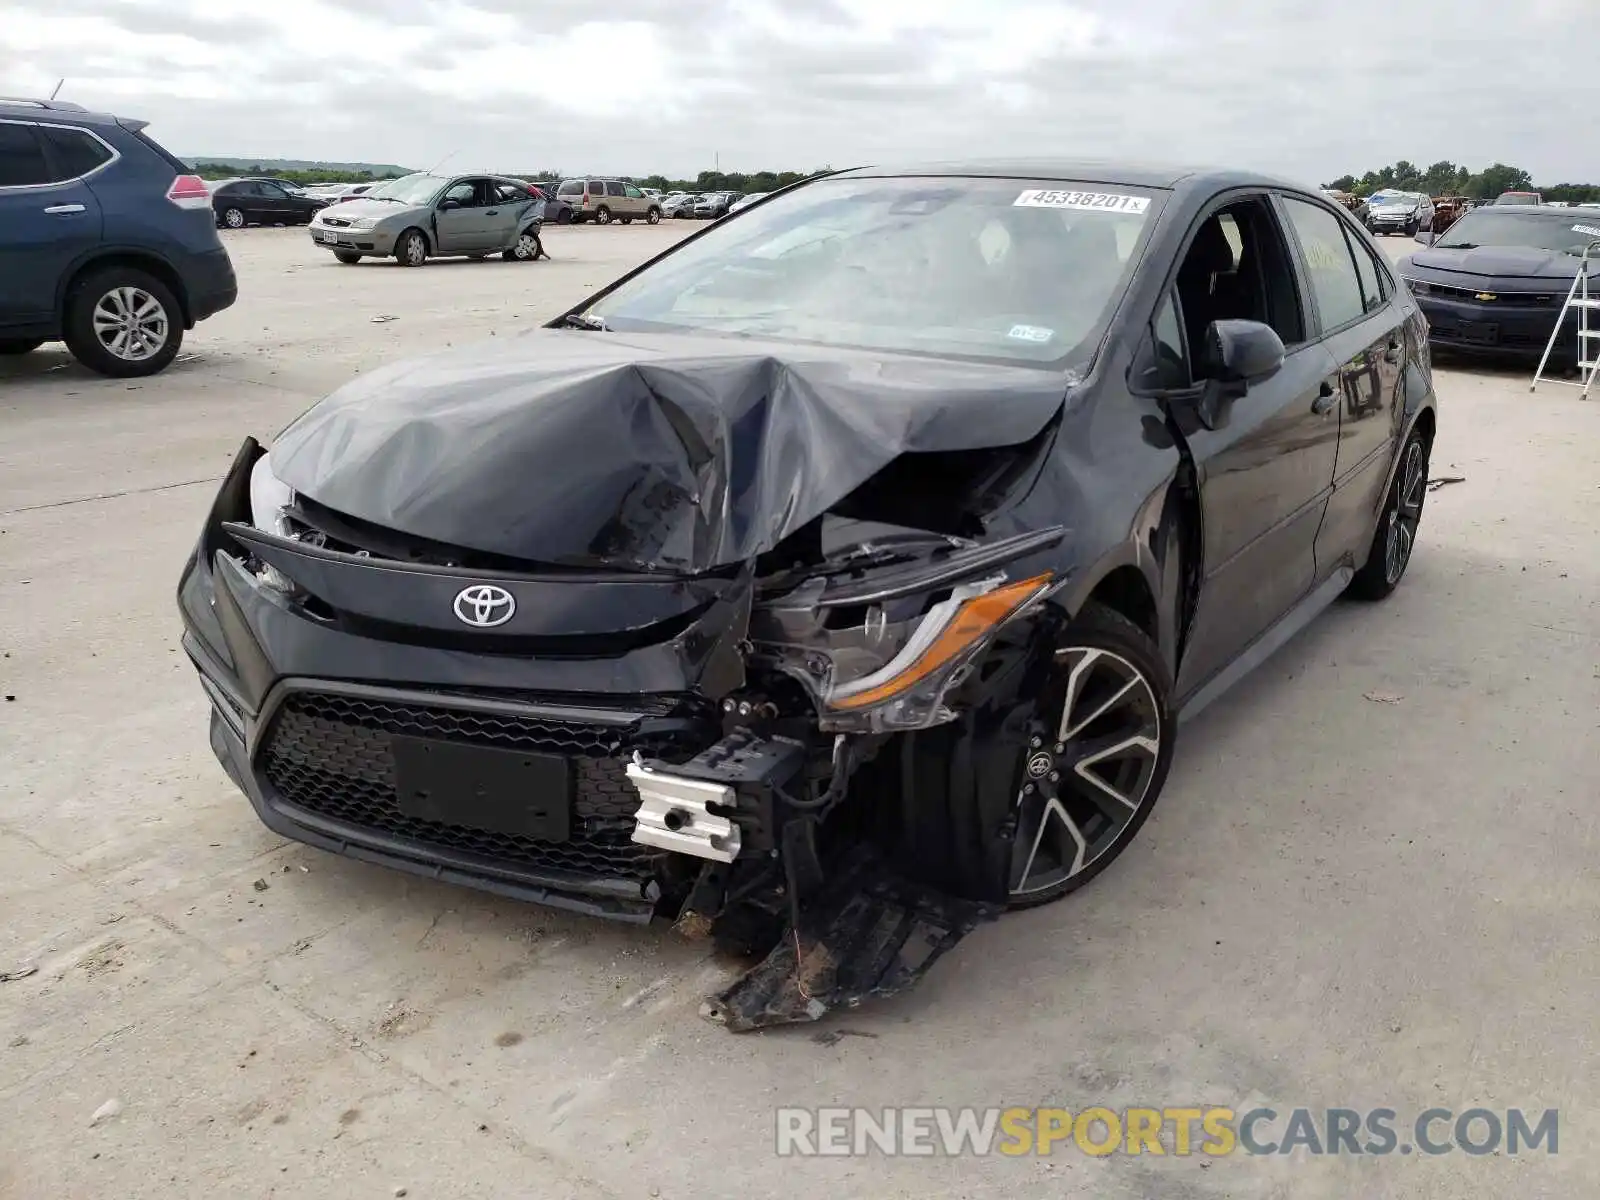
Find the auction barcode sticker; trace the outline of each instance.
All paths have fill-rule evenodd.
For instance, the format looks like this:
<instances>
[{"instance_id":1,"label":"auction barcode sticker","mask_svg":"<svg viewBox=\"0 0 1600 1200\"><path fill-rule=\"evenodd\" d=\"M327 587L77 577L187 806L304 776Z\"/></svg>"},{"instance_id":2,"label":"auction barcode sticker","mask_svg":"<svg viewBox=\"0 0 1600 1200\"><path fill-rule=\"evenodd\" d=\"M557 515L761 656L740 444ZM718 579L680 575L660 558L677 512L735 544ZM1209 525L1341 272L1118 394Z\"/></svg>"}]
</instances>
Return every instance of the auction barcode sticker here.
<instances>
[{"instance_id":1,"label":"auction barcode sticker","mask_svg":"<svg viewBox=\"0 0 1600 1200\"><path fill-rule=\"evenodd\" d=\"M1148 211L1149 201L1146 197L1123 194L1091 192L1070 190L1029 189L1020 194L1012 206L1037 207L1136 214L1141 215Z\"/></svg>"},{"instance_id":2,"label":"auction barcode sticker","mask_svg":"<svg viewBox=\"0 0 1600 1200\"><path fill-rule=\"evenodd\" d=\"M1572 227L1572 231L1595 237L1600 239L1600 228L1593 226L1579 224Z\"/></svg>"}]
</instances>

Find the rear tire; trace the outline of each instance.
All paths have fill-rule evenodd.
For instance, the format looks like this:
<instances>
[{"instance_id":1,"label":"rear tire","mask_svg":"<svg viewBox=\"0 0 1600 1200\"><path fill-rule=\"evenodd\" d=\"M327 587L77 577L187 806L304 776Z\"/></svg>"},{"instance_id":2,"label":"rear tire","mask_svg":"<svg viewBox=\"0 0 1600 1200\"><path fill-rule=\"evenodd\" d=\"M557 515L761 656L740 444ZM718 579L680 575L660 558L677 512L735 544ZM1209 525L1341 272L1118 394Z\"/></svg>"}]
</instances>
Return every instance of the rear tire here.
<instances>
[{"instance_id":1,"label":"rear tire","mask_svg":"<svg viewBox=\"0 0 1600 1200\"><path fill-rule=\"evenodd\" d=\"M596 209L594 216L596 223L600 225L608 225L612 219L612 214L608 207L602 205Z\"/></svg>"},{"instance_id":2,"label":"rear tire","mask_svg":"<svg viewBox=\"0 0 1600 1200\"><path fill-rule=\"evenodd\" d=\"M184 318L180 305L166 285L149 273L130 267L113 267L92 273L74 286L66 301L63 333L65 342L75 358L91 370L111 378L135 378L153 375L165 368L177 354L183 340Z\"/></svg>"},{"instance_id":3,"label":"rear tire","mask_svg":"<svg viewBox=\"0 0 1600 1200\"><path fill-rule=\"evenodd\" d=\"M246 223L246 218L242 211L236 208L228 208L222 213L221 223L231 229L242 229Z\"/></svg>"},{"instance_id":4,"label":"rear tire","mask_svg":"<svg viewBox=\"0 0 1600 1200\"><path fill-rule=\"evenodd\" d=\"M44 344L44 339L0 339L0 356L18 356L27 354Z\"/></svg>"},{"instance_id":5,"label":"rear tire","mask_svg":"<svg viewBox=\"0 0 1600 1200\"><path fill-rule=\"evenodd\" d=\"M531 227L519 235L516 245L501 254L505 261L525 262L536 261L543 253L542 245L537 228Z\"/></svg>"},{"instance_id":6,"label":"rear tire","mask_svg":"<svg viewBox=\"0 0 1600 1200\"><path fill-rule=\"evenodd\" d=\"M362 254L344 251L334 251L334 256L337 261L342 264L351 265L359 263L362 259Z\"/></svg>"},{"instance_id":7,"label":"rear tire","mask_svg":"<svg viewBox=\"0 0 1600 1200\"><path fill-rule=\"evenodd\" d=\"M1352 598L1370 602L1384 599L1394 591L1403 578L1414 551L1426 496L1430 447L1420 431L1413 429L1402 449L1398 466L1375 530L1366 562L1350 581L1345 593Z\"/></svg>"},{"instance_id":8,"label":"rear tire","mask_svg":"<svg viewBox=\"0 0 1600 1200\"><path fill-rule=\"evenodd\" d=\"M395 257L402 267L419 267L427 262L428 246L426 237L419 229L411 228L403 232L397 240L395 247Z\"/></svg>"}]
</instances>

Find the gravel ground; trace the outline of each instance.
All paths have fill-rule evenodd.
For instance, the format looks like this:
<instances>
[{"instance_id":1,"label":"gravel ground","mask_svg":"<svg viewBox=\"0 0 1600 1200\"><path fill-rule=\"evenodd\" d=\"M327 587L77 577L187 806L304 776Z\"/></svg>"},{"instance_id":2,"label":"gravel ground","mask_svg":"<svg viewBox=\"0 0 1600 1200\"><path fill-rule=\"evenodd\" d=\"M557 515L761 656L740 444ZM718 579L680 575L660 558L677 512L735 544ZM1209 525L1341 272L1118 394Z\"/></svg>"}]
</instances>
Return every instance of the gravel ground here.
<instances>
[{"instance_id":1,"label":"gravel ground","mask_svg":"<svg viewBox=\"0 0 1600 1200\"><path fill-rule=\"evenodd\" d=\"M1381 607L1339 605L1186 730L1163 802L1129 853L1082 895L979 931L911 995L818 1029L734 1038L698 1020L697 1002L730 971L667 933L602 924L429 883L284 843L260 826L206 749L204 698L179 647L173 589L222 471L245 433L268 437L316 398L375 364L536 323L687 231L669 225L551 230L551 262L338 266L298 229L231 233L242 302L191 334L182 360L157 379L125 384L91 377L55 346L0 366L0 969L38 968L0 987L0 1197L552 1197L1063 1197L1133 1198L1578 1197L1600 1188L1596 1047L1600 649L1600 406L1559 387L1529 395L1524 372L1442 369L1435 474L1465 477L1430 496L1419 550L1403 588ZM1358 1108L1561 1108L1560 1153L1316 1158L1088 1157L1069 1147L1049 1157L773 1159L776 1105L1096 1105Z\"/></svg>"}]
</instances>

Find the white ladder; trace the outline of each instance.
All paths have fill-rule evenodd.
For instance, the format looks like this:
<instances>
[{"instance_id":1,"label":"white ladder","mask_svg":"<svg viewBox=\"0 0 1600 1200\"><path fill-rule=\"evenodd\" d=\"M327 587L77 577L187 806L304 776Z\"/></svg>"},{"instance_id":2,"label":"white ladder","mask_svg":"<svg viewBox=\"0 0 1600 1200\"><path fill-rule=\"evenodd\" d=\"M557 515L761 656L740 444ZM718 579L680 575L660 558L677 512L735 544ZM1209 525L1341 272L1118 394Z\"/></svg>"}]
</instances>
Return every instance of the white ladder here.
<instances>
[{"instance_id":1,"label":"white ladder","mask_svg":"<svg viewBox=\"0 0 1600 1200\"><path fill-rule=\"evenodd\" d=\"M1600 309L1600 297L1592 297L1589 288L1589 265L1592 255L1600 261L1600 240L1593 240L1586 245L1581 258L1580 266L1530 385L1530 392L1535 391L1540 382L1582 387L1580 398L1586 401L1600 365L1600 350L1593 348L1593 343L1600 340L1600 329L1590 328L1588 312ZM1575 381L1544 377L1545 369L1564 328L1568 312L1575 309L1578 313L1578 363L1579 379Z\"/></svg>"}]
</instances>

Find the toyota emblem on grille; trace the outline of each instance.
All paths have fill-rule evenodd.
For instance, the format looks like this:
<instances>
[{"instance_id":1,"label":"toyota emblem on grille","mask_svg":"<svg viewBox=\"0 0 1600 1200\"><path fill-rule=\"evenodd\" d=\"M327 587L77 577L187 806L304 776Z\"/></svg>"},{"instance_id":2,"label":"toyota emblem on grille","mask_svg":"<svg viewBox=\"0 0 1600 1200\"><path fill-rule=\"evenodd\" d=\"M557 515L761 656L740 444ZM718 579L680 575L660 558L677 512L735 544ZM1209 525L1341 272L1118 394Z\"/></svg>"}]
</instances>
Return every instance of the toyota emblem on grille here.
<instances>
[{"instance_id":1,"label":"toyota emblem on grille","mask_svg":"<svg viewBox=\"0 0 1600 1200\"><path fill-rule=\"evenodd\" d=\"M515 600L510 592L496 585L478 584L462 589L455 598L453 606L456 617L465 624L477 628L493 628L504 624L511 619L515 612Z\"/></svg>"}]
</instances>

